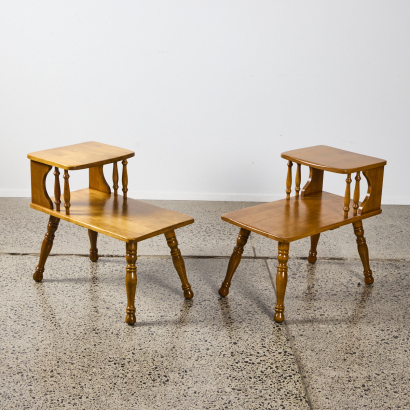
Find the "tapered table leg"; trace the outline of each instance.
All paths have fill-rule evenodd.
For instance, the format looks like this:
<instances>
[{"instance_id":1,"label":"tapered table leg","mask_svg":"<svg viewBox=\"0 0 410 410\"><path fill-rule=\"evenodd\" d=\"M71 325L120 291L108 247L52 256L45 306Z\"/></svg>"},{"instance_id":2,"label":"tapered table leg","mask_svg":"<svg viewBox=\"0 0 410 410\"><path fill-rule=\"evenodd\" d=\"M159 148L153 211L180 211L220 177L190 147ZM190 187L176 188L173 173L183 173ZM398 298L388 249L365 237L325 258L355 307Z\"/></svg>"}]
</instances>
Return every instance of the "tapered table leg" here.
<instances>
[{"instance_id":1,"label":"tapered table leg","mask_svg":"<svg viewBox=\"0 0 410 410\"><path fill-rule=\"evenodd\" d=\"M126 270L125 282L127 295L127 302L126 315L125 322L132 326L136 321L135 310L135 296L137 284L137 269L136 265L137 257L137 242L130 242L126 244L126 259L127 263Z\"/></svg>"},{"instance_id":2,"label":"tapered table leg","mask_svg":"<svg viewBox=\"0 0 410 410\"><path fill-rule=\"evenodd\" d=\"M41 248L39 262L33 275L33 279L39 283L43 278L43 274L46 261L52 248L53 242L55 237L55 233L58 227L60 220L59 218L50 215L49 221L47 227L47 231L43 240Z\"/></svg>"},{"instance_id":3,"label":"tapered table leg","mask_svg":"<svg viewBox=\"0 0 410 410\"><path fill-rule=\"evenodd\" d=\"M88 233L90 241L90 248L89 259L94 262L96 262L97 261L99 257L98 255L97 242L98 232L88 229Z\"/></svg>"},{"instance_id":4,"label":"tapered table leg","mask_svg":"<svg viewBox=\"0 0 410 410\"><path fill-rule=\"evenodd\" d=\"M180 251L178 247L178 242L174 230L170 231L164 233L169 247L171 251L171 254L174 266L180 278L182 285L182 289L184 292L184 297L187 299L191 299L194 295L190 285L187 278L185 264Z\"/></svg>"},{"instance_id":5,"label":"tapered table leg","mask_svg":"<svg viewBox=\"0 0 410 410\"><path fill-rule=\"evenodd\" d=\"M226 297L229 293L229 286L230 288L232 278L241 260L242 255L246 244L250 234L250 231L243 228L241 228L237 240L237 244L234 248L233 252L230 258L227 270L226 276L219 290L219 294L223 297Z\"/></svg>"},{"instance_id":6,"label":"tapered table leg","mask_svg":"<svg viewBox=\"0 0 410 410\"><path fill-rule=\"evenodd\" d=\"M317 247L320 236L320 232L319 234L313 235L309 238L311 238L311 247L308 258L308 262L312 263L313 265L317 260Z\"/></svg>"},{"instance_id":7,"label":"tapered table leg","mask_svg":"<svg viewBox=\"0 0 410 410\"><path fill-rule=\"evenodd\" d=\"M289 243L284 243L278 242L278 261L279 263L277 267L276 283L277 303L275 307L275 311L274 320L277 322L284 322L284 309L285 311L284 303L284 299L287 283L287 270L288 272L287 262L289 258Z\"/></svg>"},{"instance_id":8,"label":"tapered table leg","mask_svg":"<svg viewBox=\"0 0 410 410\"><path fill-rule=\"evenodd\" d=\"M364 235L364 230L361 220L353 223L354 231L357 238L356 240L360 257L363 265L364 270L365 284L372 284L374 281L370 267L369 260L369 255L366 240L363 235Z\"/></svg>"}]
</instances>

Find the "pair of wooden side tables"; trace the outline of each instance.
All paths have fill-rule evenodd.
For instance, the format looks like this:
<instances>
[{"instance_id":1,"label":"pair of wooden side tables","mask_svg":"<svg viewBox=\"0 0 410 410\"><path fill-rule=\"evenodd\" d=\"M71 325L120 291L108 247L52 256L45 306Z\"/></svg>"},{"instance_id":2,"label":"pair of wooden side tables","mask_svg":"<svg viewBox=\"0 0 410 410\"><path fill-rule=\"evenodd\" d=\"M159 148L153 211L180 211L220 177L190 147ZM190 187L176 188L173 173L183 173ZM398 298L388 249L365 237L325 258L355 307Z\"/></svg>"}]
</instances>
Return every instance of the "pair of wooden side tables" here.
<instances>
[{"instance_id":1,"label":"pair of wooden side tables","mask_svg":"<svg viewBox=\"0 0 410 410\"><path fill-rule=\"evenodd\" d=\"M137 283L136 264L138 242L164 233L175 267L180 278L185 298L190 300L194 295L188 282L184 263L175 234L175 229L194 223L193 217L177 212L171 211L127 197L128 186L127 159L136 155L132 151L96 142L87 142L28 154L31 164L31 207L50 215L48 226L41 248L39 263L32 278L39 283L42 279L46 260L51 250L60 219L87 228L91 245L89 259L95 263L98 259L97 238L98 232L123 241L126 245L126 270L125 281L127 297L126 322L132 326L136 321L135 296ZM315 264L317 257L317 249L320 233L352 223L357 240L358 250L364 269L365 284L373 284L373 278L362 223L363 219L380 214L384 166L387 161L326 146L315 146L282 153L282 158L289 160L286 185L286 199L276 201L228 213L222 216L222 220L238 226L240 230L219 295L227 297L232 278L240 262L244 248L251 231L278 241L278 262L276 280L277 301L274 318L276 322L284 321L284 299L287 282L287 266L290 242L310 236L311 244L308 261ZM322 191L324 170L347 175L344 197ZM70 192L68 171L89 169L89 187L78 191ZM113 163L113 194L104 177L103 165ZM46 177L54 166L54 197L50 198L46 188ZM367 180L368 188L364 201L360 203L360 188L361 172ZM301 165L309 166L310 172L309 179L301 191ZM293 162L297 165L295 183L295 196L291 196ZM122 161L122 196L118 194L119 184L118 162ZM64 188L63 193L64 204L61 203L60 173L59 169L63 169ZM354 172L356 182L352 199L350 186Z\"/></svg>"}]
</instances>

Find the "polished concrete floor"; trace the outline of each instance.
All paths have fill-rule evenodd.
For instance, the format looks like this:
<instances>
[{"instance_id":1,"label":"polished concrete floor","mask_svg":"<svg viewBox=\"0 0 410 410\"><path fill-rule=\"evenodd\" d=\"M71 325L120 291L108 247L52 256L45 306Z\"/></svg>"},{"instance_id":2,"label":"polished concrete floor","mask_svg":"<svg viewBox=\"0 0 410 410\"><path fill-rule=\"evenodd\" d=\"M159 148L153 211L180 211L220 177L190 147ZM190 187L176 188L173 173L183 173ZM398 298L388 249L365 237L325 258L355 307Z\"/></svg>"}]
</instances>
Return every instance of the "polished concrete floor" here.
<instances>
[{"instance_id":1,"label":"polished concrete floor","mask_svg":"<svg viewBox=\"0 0 410 410\"><path fill-rule=\"evenodd\" d=\"M189 280L195 293L193 300L185 301L163 236L144 241L138 250L137 326L125 325L125 247L122 242L99 235L100 260L95 264L88 260L88 235L85 229L61 221L42 283L35 283L32 278L48 217L29 208L29 199L0 197L0 409L54 409L59 408L106 409L410 409L410 206L383 206L383 215L363 221L375 280L371 287L364 284L352 227L348 226L320 235L317 264L311 265L306 261L310 241L302 240L291 244L285 322L277 325L273 320L275 300L276 242L252 234L227 298L221 299L217 293L239 230L219 220L222 213L252 204L238 202L146 201L192 215L196 223L176 231L185 260Z\"/></svg>"}]
</instances>

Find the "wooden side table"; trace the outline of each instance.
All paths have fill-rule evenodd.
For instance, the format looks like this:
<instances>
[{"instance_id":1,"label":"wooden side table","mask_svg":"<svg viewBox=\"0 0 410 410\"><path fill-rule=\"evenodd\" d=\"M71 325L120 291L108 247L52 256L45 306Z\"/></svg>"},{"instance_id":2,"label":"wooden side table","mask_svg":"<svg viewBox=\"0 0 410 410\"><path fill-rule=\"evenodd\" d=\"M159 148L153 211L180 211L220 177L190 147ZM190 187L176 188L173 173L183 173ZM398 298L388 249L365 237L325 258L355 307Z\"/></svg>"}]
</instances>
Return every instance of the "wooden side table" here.
<instances>
[{"instance_id":1,"label":"wooden side table","mask_svg":"<svg viewBox=\"0 0 410 410\"><path fill-rule=\"evenodd\" d=\"M221 219L240 227L237 243L229 262L226 276L219 291L220 296L228 296L232 278L240 262L243 250L251 231L278 241L278 262L276 280L277 301L274 320L281 323L284 319L284 299L287 282L287 263L289 256L289 243L305 237L311 236L311 247L308 258L309 263L315 263L317 258L317 246L321 232L334 229L352 222L357 240L358 250L364 269L364 280L369 286L374 281L369 263L368 249L361 220L380 214L384 166L387 161L326 146L315 146L282 153L281 157L288 160L288 169L286 185L286 199L276 201L224 214ZM322 191L324 171L347 174L345 193L344 197ZM309 166L310 170L309 180L300 193L301 173L301 165ZM369 184L364 202L359 203L361 172ZM293 162L297 164L295 183L295 196L291 197L292 173ZM353 173L356 173L354 192L352 201L350 187Z\"/></svg>"},{"instance_id":2,"label":"wooden side table","mask_svg":"<svg viewBox=\"0 0 410 410\"><path fill-rule=\"evenodd\" d=\"M126 259L127 263L125 279L127 297L126 322L131 325L136 322L134 302L137 282L136 268L137 252L137 243L160 234L164 234L172 255L173 263L182 283L185 299L192 299L193 293L186 275L185 264L180 252L174 230L194 222L193 218L187 215L144 203L127 197L128 186L127 159L136 155L132 151L96 142L87 142L78 144L31 153L27 155L31 162L31 187L32 197L30 207L50 215L47 232L43 241L38 265L33 276L35 281L40 282L43 278L44 266L53 244L55 232L61 219L87 228L91 246L89 257L92 262L98 261L97 234L101 233L120 240L126 243ZM70 193L68 170L89 169L89 187ZM55 167L54 197L50 198L46 189L46 178L52 167ZM102 166L113 163L113 194L104 177ZM122 161L122 196L118 194L118 161ZM60 168L64 170L64 203L61 207Z\"/></svg>"}]
</instances>

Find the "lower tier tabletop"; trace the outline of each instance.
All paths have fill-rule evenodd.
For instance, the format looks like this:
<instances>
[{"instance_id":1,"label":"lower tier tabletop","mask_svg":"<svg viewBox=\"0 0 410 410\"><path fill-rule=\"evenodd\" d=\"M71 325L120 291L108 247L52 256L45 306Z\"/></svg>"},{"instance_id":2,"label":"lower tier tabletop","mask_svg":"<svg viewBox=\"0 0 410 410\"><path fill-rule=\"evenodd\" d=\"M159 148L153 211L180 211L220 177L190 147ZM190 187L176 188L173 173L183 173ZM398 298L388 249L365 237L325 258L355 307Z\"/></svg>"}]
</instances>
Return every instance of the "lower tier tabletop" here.
<instances>
[{"instance_id":1,"label":"lower tier tabletop","mask_svg":"<svg viewBox=\"0 0 410 410\"><path fill-rule=\"evenodd\" d=\"M322 192L303 197L299 196L267 203L227 213L222 216L222 220L251 231L281 242L287 243L322 232L366 218L382 213L381 209L361 215L353 216L353 201L351 201L349 214L345 219L343 210L344 202L343 197L326 192Z\"/></svg>"},{"instance_id":2,"label":"lower tier tabletop","mask_svg":"<svg viewBox=\"0 0 410 410\"><path fill-rule=\"evenodd\" d=\"M88 188L71 192L71 206L67 214L62 202L60 206L60 211L50 209L31 203L31 208L35 209L75 224L126 242L143 240L163 233L168 230L178 228L193 223L194 219L187 215L148 204L141 201L129 198L125 199L120 195L116 196Z\"/></svg>"}]
</instances>

